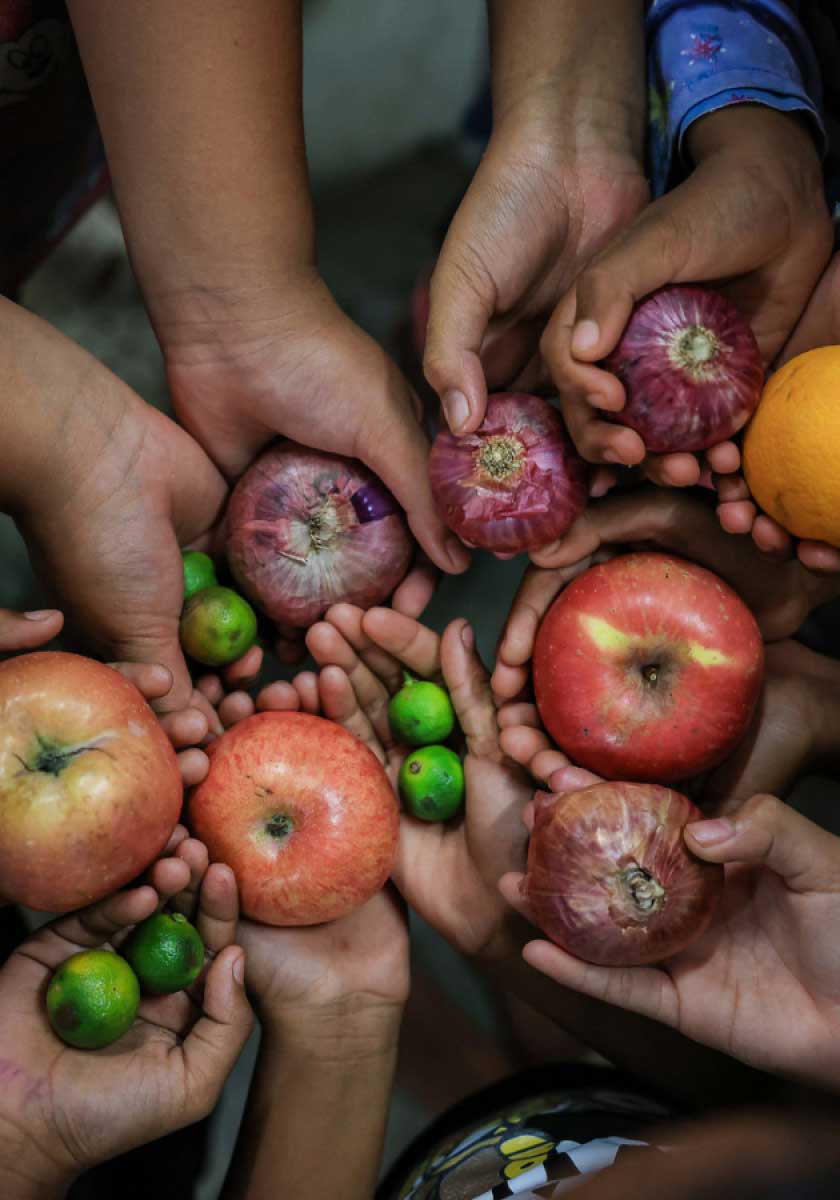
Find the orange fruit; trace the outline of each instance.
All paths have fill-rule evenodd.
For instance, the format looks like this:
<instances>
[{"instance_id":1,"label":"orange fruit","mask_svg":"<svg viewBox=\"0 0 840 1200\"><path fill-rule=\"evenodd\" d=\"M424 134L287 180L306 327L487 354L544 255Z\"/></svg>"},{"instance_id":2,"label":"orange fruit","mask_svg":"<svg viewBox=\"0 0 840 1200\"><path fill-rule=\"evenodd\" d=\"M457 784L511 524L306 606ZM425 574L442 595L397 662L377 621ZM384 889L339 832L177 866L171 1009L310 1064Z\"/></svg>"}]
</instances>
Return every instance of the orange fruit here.
<instances>
[{"instance_id":1,"label":"orange fruit","mask_svg":"<svg viewBox=\"0 0 840 1200\"><path fill-rule=\"evenodd\" d=\"M760 508L797 538L822 541L840 548L840 346L826 346L798 355L769 378L754 416L747 429L743 449L743 466L747 485Z\"/></svg>"}]
</instances>

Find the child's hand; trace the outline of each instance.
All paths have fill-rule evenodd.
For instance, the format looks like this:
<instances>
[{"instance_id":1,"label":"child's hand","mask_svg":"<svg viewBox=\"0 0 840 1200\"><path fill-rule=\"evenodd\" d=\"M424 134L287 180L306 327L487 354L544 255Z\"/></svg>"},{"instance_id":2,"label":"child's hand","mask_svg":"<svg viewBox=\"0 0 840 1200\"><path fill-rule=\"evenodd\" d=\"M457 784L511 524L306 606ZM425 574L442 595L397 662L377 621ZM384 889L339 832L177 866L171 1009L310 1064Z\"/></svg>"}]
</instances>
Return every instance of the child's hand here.
<instances>
[{"instance_id":1,"label":"child's hand","mask_svg":"<svg viewBox=\"0 0 840 1200\"><path fill-rule=\"evenodd\" d=\"M724 901L712 927L697 942L659 967L605 968L584 963L545 940L532 941L522 952L527 962L565 987L671 1025L687 1037L727 1053L756 1068L797 1078L812 1085L840 1089L840 956L835 950L833 929L840 916L840 841L772 796L758 794L731 816L693 823L686 828L686 845L702 859L727 865ZM563 755L541 750L530 770L552 790L574 791L599 781L597 776L567 765ZM509 874L501 881L501 891L511 905L527 917L519 889L522 874Z\"/></svg>"},{"instance_id":2,"label":"child's hand","mask_svg":"<svg viewBox=\"0 0 840 1200\"><path fill-rule=\"evenodd\" d=\"M64 622L63 614L56 610L40 610L21 613L0 608L0 655L34 650L50 641L60 633Z\"/></svg>"},{"instance_id":3,"label":"child's hand","mask_svg":"<svg viewBox=\"0 0 840 1200\"><path fill-rule=\"evenodd\" d=\"M12 954L0 972L0 1142L0 1178L7 1180L2 1194L20 1198L62 1196L72 1178L95 1164L191 1123L210 1111L250 1032L252 1017L243 986L244 955L233 943L237 911L235 878L226 866L207 866L206 849L178 829L167 850L175 856L161 859L148 873L149 882L43 927ZM67 957L81 950L119 942L127 930L167 902L194 918L212 962L203 982L190 997L184 993L143 1000L133 1029L104 1051L84 1052L65 1045L52 1032L45 1013L44 992L52 973Z\"/></svg>"},{"instance_id":4,"label":"child's hand","mask_svg":"<svg viewBox=\"0 0 840 1200\"><path fill-rule=\"evenodd\" d=\"M527 684L529 665L540 620L564 586L589 566L595 554L630 548L654 548L684 556L720 575L738 592L756 616L766 641L780 640L794 634L811 610L835 596L840 588L840 577L814 575L795 561L781 562L770 560L745 539L732 537L721 529L712 510L696 498L673 492L656 492L651 490L607 498L591 505L562 540L534 555L538 565L527 570L501 637L493 679L493 690L499 700L513 700Z\"/></svg>"},{"instance_id":5,"label":"child's hand","mask_svg":"<svg viewBox=\"0 0 840 1200\"><path fill-rule=\"evenodd\" d=\"M824 198L819 158L810 132L797 117L754 105L736 105L705 116L690 128L687 143L695 165L688 180L646 209L630 229L599 255L561 302L542 339L542 349L562 398L560 403L572 438L583 457L592 462L643 463L652 481L672 486L694 485L700 478L700 462L692 455L647 456L642 439L632 430L597 419L599 410L618 411L625 403L620 381L594 365L615 347L637 301L665 284L729 280L724 290L751 323L766 362L772 362L790 335L829 256L833 233ZM711 470L725 474L737 470L740 456L731 442L706 452Z\"/></svg>"},{"instance_id":6,"label":"child's hand","mask_svg":"<svg viewBox=\"0 0 840 1200\"><path fill-rule=\"evenodd\" d=\"M520 814L533 792L525 777L502 753L488 676L475 651L473 630L465 620L454 620L441 638L417 622L391 610L375 608L364 614L345 604L331 609L327 621L311 628L306 642L322 670L319 678L307 675L297 681L304 707L314 712L319 702L324 715L339 722L367 743L387 766L394 780L406 750L396 745L388 723L387 708L390 696L403 685L403 666L422 677L441 679L448 689L466 744L466 808L463 820L454 825L428 824L404 815L393 879L410 906L460 951L490 959L509 956L517 945L518 923L510 921L496 891L497 879L515 863L524 863L525 834Z\"/></svg>"},{"instance_id":7,"label":"child's hand","mask_svg":"<svg viewBox=\"0 0 840 1200\"><path fill-rule=\"evenodd\" d=\"M775 365L780 366L810 349L840 343L840 254L835 254L822 276L789 340ZM718 480L719 507L718 512L721 524L728 532L739 534L751 533L756 545L765 552L781 555L792 554L794 539L768 515L758 512L742 475L736 474ZM803 565L816 572L840 572L840 550L819 542L801 541L796 544L796 554Z\"/></svg>"}]
</instances>

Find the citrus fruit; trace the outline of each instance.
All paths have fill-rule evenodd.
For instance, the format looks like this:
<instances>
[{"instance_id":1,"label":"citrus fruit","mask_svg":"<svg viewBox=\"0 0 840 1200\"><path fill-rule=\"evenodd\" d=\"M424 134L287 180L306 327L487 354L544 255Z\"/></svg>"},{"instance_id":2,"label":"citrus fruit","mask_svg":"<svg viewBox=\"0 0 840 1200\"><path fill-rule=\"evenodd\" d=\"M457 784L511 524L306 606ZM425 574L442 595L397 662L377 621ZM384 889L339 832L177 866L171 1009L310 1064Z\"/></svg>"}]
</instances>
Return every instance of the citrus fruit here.
<instances>
[{"instance_id":1,"label":"citrus fruit","mask_svg":"<svg viewBox=\"0 0 840 1200\"><path fill-rule=\"evenodd\" d=\"M125 1034L134 1022L140 1001L140 989L136 975L124 958L110 951L98 949L80 952L67 959L54 974L47 991L46 1002L48 1018L55 1033L68 1044L81 1049L97 1049L107 1046Z\"/></svg>"},{"instance_id":2,"label":"citrus fruit","mask_svg":"<svg viewBox=\"0 0 840 1200\"><path fill-rule=\"evenodd\" d=\"M461 809L464 795L464 777L462 764L458 756L448 747L437 745L430 745L417 750L406 758L400 770L399 779L400 791L407 808L418 819L435 822L449 820Z\"/></svg>"},{"instance_id":3,"label":"citrus fruit","mask_svg":"<svg viewBox=\"0 0 840 1200\"><path fill-rule=\"evenodd\" d=\"M184 596L185 602L200 591L218 584L212 559L205 553L198 551L182 551L184 575Z\"/></svg>"},{"instance_id":4,"label":"citrus fruit","mask_svg":"<svg viewBox=\"0 0 840 1200\"><path fill-rule=\"evenodd\" d=\"M404 685L390 700L388 712L391 729L399 741L410 745L421 746L445 741L452 732L454 725L454 712L448 693L435 683L415 679L407 674Z\"/></svg>"},{"instance_id":5,"label":"citrus fruit","mask_svg":"<svg viewBox=\"0 0 840 1200\"><path fill-rule=\"evenodd\" d=\"M185 605L180 622L180 638L183 649L195 660L205 665L218 666L227 664L242 656L255 642L257 631L257 618L249 603L230 588L215 585L196 594Z\"/></svg>"},{"instance_id":6,"label":"citrus fruit","mask_svg":"<svg viewBox=\"0 0 840 1200\"><path fill-rule=\"evenodd\" d=\"M204 963L204 944L198 931L182 914L162 912L152 916L137 926L121 952L133 968L144 991L153 994L168 994L187 988L198 978Z\"/></svg>"},{"instance_id":7,"label":"citrus fruit","mask_svg":"<svg viewBox=\"0 0 840 1200\"><path fill-rule=\"evenodd\" d=\"M743 464L746 481L759 507L797 538L819 540L840 548L840 346L829 346L809 351L789 361L768 380L756 412L745 434Z\"/></svg>"}]
</instances>

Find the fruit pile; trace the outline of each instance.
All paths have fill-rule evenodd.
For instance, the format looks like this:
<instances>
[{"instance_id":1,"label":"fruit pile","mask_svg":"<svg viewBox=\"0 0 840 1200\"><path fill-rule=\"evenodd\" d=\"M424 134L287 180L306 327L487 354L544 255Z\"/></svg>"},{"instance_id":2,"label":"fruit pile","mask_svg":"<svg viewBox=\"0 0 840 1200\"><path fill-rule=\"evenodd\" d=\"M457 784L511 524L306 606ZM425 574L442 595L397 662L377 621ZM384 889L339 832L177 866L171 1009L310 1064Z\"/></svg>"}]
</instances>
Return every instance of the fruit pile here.
<instances>
[{"instance_id":1,"label":"fruit pile","mask_svg":"<svg viewBox=\"0 0 840 1200\"><path fill-rule=\"evenodd\" d=\"M406 671L404 686L391 698L388 713L391 730L399 743L418 748L409 753L402 764L399 775L399 790L407 810L417 819L430 822L443 822L453 819L462 809L464 797L464 773L460 758L452 749L443 744L451 735L455 726L455 715L448 693L436 683L415 679Z\"/></svg>"},{"instance_id":2,"label":"fruit pile","mask_svg":"<svg viewBox=\"0 0 840 1200\"><path fill-rule=\"evenodd\" d=\"M254 645L257 635L257 617L251 605L233 589L218 584L212 559L205 553L198 551L185 551L183 555L184 577L184 604L180 624L180 641L185 653L198 663L209 666L224 666L240 658Z\"/></svg>"}]
</instances>

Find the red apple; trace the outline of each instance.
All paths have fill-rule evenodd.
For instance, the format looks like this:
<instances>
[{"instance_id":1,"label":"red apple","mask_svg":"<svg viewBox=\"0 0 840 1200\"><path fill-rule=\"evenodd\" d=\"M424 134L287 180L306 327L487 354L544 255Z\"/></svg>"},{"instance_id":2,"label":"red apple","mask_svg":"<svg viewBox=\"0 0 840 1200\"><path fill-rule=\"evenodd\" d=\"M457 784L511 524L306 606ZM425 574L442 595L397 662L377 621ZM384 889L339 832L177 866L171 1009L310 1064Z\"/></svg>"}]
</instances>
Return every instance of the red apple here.
<instances>
[{"instance_id":1,"label":"red apple","mask_svg":"<svg viewBox=\"0 0 840 1200\"><path fill-rule=\"evenodd\" d=\"M533 674L537 705L545 728L560 748L577 763L607 778L665 783L685 779L721 763L746 733L759 695L763 676L763 643L753 614L727 584L700 566L660 553L636 553L618 557L582 573L558 598L542 622L534 649Z\"/></svg>"},{"instance_id":2,"label":"red apple","mask_svg":"<svg viewBox=\"0 0 840 1200\"><path fill-rule=\"evenodd\" d=\"M141 873L163 850L179 818L183 795L176 755L155 716L137 689L115 670L92 660L68 653L42 652L17 656L0 664L0 891L6 900L46 911L63 912L89 904L115 891Z\"/></svg>"},{"instance_id":3,"label":"red apple","mask_svg":"<svg viewBox=\"0 0 840 1200\"><path fill-rule=\"evenodd\" d=\"M212 860L227 863L237 876L243 914L263 923L283 926L319 924L349 914L382 888L392 869L398 833L399 817L395 794L380 763L371 751L342 727L321 718L301 713L269 712L254 715L233 727L209 746L210 767L207 777L191 794L188 810L189 828L206 844Z\"/></svg>"}]
</instances>

